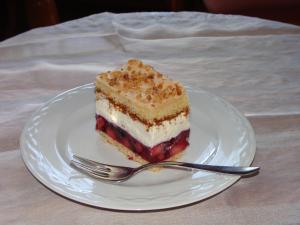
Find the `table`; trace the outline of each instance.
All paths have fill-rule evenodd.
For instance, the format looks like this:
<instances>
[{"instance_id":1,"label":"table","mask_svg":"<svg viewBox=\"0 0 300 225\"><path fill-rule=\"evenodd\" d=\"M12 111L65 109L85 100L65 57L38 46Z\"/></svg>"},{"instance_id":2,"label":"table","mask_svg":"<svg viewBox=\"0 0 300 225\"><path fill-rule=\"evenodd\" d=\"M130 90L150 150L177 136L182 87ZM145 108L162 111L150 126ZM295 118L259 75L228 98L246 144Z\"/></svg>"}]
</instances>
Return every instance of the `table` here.
<instances>
[{"instance_id":1,"label":"table","mask_svg":"<svg viewBox=\"0 0 300 225\"><path fill-rule=\"evenodd\" d=\"M296 26L248 17L217 15L193 12L167 13L153 13L120 14L104 13L49 27L32 30L0 43L0 215L0 224L48 224L78 224L82 225L99 224L270 224L300 224L300 28ZM33 112L46 101L60 92L82 84L93 82L95 75L101 71L112 69L124 63L129 58L140 58L172 77L194 88L201 88L220 96L227 100L248 117L256 133L257 150L253 165L262 167L260 174L254 177L242 179L231 187L216 196L196 204L169 210L136 213L105 210L91 207L76 203L54 193L38 182L26 168L20 156L19 137L25 123Z\"/></svg>"}]
</instances>

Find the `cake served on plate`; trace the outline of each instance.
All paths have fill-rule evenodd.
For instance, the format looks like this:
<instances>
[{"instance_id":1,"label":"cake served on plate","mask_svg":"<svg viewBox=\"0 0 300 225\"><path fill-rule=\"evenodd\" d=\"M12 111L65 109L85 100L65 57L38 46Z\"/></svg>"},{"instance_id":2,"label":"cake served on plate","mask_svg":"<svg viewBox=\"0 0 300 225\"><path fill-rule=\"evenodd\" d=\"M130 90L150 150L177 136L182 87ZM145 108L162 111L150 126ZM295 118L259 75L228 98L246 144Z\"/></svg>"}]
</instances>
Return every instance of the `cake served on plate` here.
<instances>
[{"instance_id":1,"label":"cake served on plate","mask_svg":"<svg viewBox=\"0 0 300 225\"><path fill-rule=\"evenodd\" d=\"M157 162L165 160L173 160L177 158L184 149L189 145L188 140L190 131L189 118L189 107L187 94L183 86L178 82L172 80L161 74L148 65L143 64L140 60L132 59L119 70L111 71L99 74L96 78L96 128L108 142L114 145L130 159L132 159L143 164L150 162Z\"/></svg>"}]
</instances>

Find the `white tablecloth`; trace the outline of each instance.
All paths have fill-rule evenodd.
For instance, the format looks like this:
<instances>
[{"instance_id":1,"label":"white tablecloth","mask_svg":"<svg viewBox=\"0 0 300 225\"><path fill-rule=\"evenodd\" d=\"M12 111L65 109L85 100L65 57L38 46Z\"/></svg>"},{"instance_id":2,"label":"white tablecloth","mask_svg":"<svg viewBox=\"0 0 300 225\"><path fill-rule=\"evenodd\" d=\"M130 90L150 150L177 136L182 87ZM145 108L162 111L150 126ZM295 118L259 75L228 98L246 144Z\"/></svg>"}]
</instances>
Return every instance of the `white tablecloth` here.
<instances>
[{"instance_id":1,"label":"white tablecloth","mask_svg":"<svg viewBox=\"0 0 300 225\"><path fill-rule=\"evenodd\" d=\"M195 12L182 12L178 13L141 13L119 14L103 13L49 27L36 29L17 36L0 43L0 173L1 177L0 190L0 224L177 224L300 224L300 218L300 98L300 28L296 26L253 18L238 16L215 15ZM102 71L113 69L126 62L130 58L139 58L170 77L179 80L186 85L207 90L228 100L249 118L256 132L258 144L257 154L254 164L262 166L262 173L255 177L241 180L232 187L215 197L194 205L173 210L147 213L127 213L108 211L81 205L63 198L53 193L35 180L26 169L20 157L18 139L25 122L33 112L47 100L62 91L83 84L93 82L96 74Z\"/></svg>"}]
</instances>

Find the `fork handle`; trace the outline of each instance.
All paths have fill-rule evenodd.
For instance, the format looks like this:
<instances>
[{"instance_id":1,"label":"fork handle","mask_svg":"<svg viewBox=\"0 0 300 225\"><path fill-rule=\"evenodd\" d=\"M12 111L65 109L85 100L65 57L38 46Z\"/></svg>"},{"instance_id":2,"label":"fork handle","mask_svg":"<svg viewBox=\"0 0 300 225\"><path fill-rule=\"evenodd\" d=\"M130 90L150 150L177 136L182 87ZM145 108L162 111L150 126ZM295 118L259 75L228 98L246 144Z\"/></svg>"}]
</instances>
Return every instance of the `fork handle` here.
<instances>
[{"instance_id":1,"label":"fork handle","mask_svg":"<svg viewBox=\"0 0 300 225\"><path fill-rule=\"evenodd\" d=\"M226 166L218 166L212 165L198 164L182 162L170 161L166 161L162 162L143 165L146 167L158 166L169 167L177 167L190 168L211 171L222 173L231 174L242 175L246 175L253 174L259 171L260 167L246 167Z\"/></svg>"}]
</instances>

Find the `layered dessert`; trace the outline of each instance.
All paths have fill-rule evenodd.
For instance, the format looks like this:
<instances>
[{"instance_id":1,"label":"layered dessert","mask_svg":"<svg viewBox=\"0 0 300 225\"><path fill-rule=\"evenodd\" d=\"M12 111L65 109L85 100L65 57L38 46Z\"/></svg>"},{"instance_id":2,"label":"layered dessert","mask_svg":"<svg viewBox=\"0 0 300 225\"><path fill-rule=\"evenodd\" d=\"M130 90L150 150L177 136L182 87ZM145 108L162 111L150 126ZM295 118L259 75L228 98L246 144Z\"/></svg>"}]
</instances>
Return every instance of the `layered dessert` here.
<instances>
[{"instance_id":1,"label":"layered dessert","mask_svg":"<svg viewBox=\"0 0 300 225\"><path fill-rule=\"evenodd\" d=\"M132 159L143 164L150 162L157 162L165 160L175 160L180 154L189 145L188 141L190 129L189 120L189 107L187 94L183 86L178 82L172 80L161 74L150 66L143 64L140 60L131 59L128 63L118 70L99 74L96 78L96 130L110 143L114 145L130 159Z\"/></svg>"}]
</instances>

